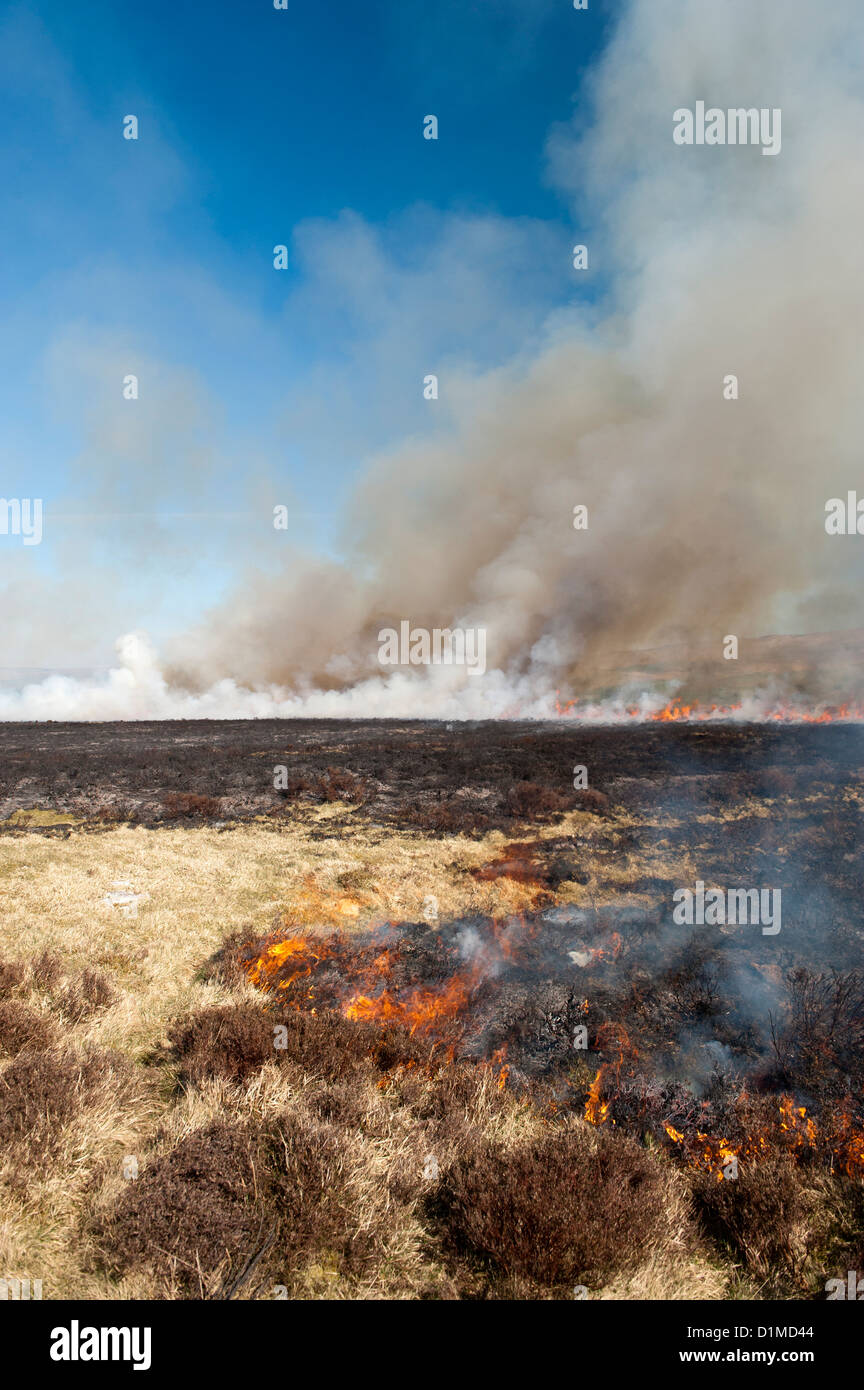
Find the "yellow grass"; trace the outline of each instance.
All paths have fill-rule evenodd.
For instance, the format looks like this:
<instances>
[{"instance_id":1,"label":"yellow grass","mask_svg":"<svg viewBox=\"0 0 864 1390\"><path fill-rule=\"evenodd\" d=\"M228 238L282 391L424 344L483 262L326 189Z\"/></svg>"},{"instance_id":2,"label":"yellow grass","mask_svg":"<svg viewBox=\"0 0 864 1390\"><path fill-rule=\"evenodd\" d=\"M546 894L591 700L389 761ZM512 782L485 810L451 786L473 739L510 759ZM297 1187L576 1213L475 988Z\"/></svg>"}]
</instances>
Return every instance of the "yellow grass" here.
<instances>
[{"instance_id":1,"label":"yellow grass","mask_svg":"<svg viewBox=\"0 0 864 1390\"><path fill-rule=\"evenodd\" d=\"M503 915L531 906L535 890L506 879L479 883L467 871L496 857L507 842L498 831L479 841L390 833L357 818L350 830L322 838L331 817L347 807L308 813L288 825L260 822L227 828L77 829L66 835L6 834L0 839L0 959L31 962L45 947L58 954L68 980L88 966L103 974L118 994L115 1005L75 1024L63 1019L55 1000L35 991L24 1001L60 1020L62 1046L114 1049L136 1064L128 1092L97 1091L78 1118L65 1127L58 1152L44 1171L32 1172L25 1193L5 1185L0 1193L0 1276L43 1280L43 1298L148 1297L159 1291L140 1274L115 1284L94 1270L84 1217L110 1207L124 1188L123 1163L130 1154L143 1161L219 1116L271 1118L299 1101L277 1066L266 1066L252 1085L241 1089L218 1083L177 1095L166 1082L166 1070L140 1064L166 1045L169 1026L188 1011L243 996L200 978L201 969L231 931L265 932L278 917L308 926L352 930L378 920L419 920L433 898L442 917L475 912ZM302 1275L301 1292L309 1298L410 1296L416 1287L448 1289L446 1276L421 1248L421 1226L407 1209L394 1221L385 1277L348 1288L326 1266L313 1265ZM363 1104L376 1115L375 1140L359 1135L346 1157L372 1221L380 1221L386 1186L378 1177L403 1162L423 1165L422 1138L373 1086ZM724 1281L715 1271L660 1254L642 1274L609 1287L607 1297L722 1297ZM505 1116L477 1112L477 1128L508 1143L540 1122L515 1101ZM104 900L119 882L144 896L135 915L127 915ZM603 890L603 873L588 857L584 865L592 880L568 895L576 902L589 902ZM600 822L575 812L543 836L590 830ZM639 864L642 873L659 872L662 850Z\"/></svg>"}]
</instances>

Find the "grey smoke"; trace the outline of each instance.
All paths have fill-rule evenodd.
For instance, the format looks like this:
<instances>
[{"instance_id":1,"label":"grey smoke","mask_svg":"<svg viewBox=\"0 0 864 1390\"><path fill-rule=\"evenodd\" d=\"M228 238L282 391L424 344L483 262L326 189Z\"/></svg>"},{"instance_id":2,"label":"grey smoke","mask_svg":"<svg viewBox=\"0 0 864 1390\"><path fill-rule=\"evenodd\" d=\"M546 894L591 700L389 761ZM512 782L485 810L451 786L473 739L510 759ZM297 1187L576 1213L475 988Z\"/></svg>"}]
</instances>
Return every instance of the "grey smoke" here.
<instances>
[{"instance_id":1,"label":"grey smoke","mask_svg":"<svg viewBox=\"0 0 864 1390\"><path fill-rule=\"evenodd\" d=\"M828 628L859 621L860 554L824 534L824 502L858 480L863 352L858 325L864 308L859 153L864 137L864 107L854 76L864 48L864 26L853 3L840 3L814 27L811 6L734 0L719 14L692 0L636 0L627 10L594 82L596 121L587 133L559 127L550 138L550 167L559 184L582 196L586 184L602 214L590 239L594 259L614 271L617 290L602 320L578 307L550 324L542 351L482 378L447 384L456 397L453 428L445 438L413 439L375 461L358 489L346 562L296 560L272 583L253 576L177 648L172 677L197 690L226 675L246 683L328 691L384 681L376 663L375 632L408 616L416 625L483 625L489 630L489 661L514 688L590 690L621 652L671 641L698 646L726 635ZM783 154L765 161L757 148L680 148L671 139L673 109L706 95L719 104L783 107ZM569 519L577 502L589 506L590 529L574 533ZM740 380L740 400L724 401L721 384L729 372Z\"/></svg>"}]
</instances>

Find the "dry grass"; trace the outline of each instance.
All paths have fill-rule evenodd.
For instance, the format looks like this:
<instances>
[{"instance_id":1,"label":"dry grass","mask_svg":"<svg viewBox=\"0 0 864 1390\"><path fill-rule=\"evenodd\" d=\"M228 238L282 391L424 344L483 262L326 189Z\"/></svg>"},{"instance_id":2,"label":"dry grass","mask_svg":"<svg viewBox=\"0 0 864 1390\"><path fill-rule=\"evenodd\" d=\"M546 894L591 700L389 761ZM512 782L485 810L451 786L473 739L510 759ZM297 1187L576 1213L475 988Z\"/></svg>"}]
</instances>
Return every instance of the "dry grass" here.
<instances>
[{"instance_id":1,"label":"dry grass","mask_svg":"<svg viewBox=\"0 0 864 1390\"><path fill-rule=\"evenodd\" d=\"M64 839L21 833L0 843L0 1100L5 1092L7 1140L0 1205L0 1274L42 1280L45 1298L272 1297L277 1285L302 1298L560 1297L566 1280L591 1279L591 1297L722 1297L730 1275L707 1261L693 1228L683 1188L666 1161L631 1146L627 1174L617 1168L601 1190L566 1186L565 1171L577 1148L589 1167L610 1144L575 1120L561 1133L498 1086L489 1070L456 1066L395 1068L349 1040L341 1020L298 1018L285 1055L272 1052L271 1027L245 982L219 980L208 964L231 933L264 934L276 918L308 927L353 929L375 920L419 920L433 897L443 918L477 912L501 916L533 905L538 887L505 877L482 881L469 872L497 858L509 842L498 830L480 839L393 833L352 816L352 807L335 803L283 820L233 826L116 827L94 834L75 829ZM533 1194L535 1219L548 1218L557 1253L553 1268L530 1258L531 1234L475 1229L465 1214L484 1162L499 1175L517 1172L561 1171L556 1185ZM584 883L569 882L557 899L586 905L610 885L605 862L590 851L603 808L572 812L537 837L576 834ZM622 1195L637 1190L643 1225L630 1223L631 1239L608 1239L594 1263L569 1240L568 1230L589 1207L594 1231L614 1235ZM658 836L654 849L616 862L621 877L692 876L689 864ZM104 901L118 881L145 895L133 917ZM123 1175L130 1157L139 1165L137 1181Z\"/></svg>"},{"instance_id":2,"label":"dry grass","mask_svg":"<svg viewBox=\"0 0 864 1390\"><path fill-rule=\"evenodd\" d=\"M224 832L208 827L161 829L119 827L97 835L75 832L67 839L7 836L0 847L0 886L5 904L0 930L0 998L7 1008L0 1021L0 1063L12 1087L20 1073L6 1071L29 1029L28 1069L33 1078L39 1042L56 1041L50 1056L57 1071L43 1077L38 1134L51 1140L44 1162L18 1152L9 1157L0 1202L0 1269L9 1276L43 1278L44 1297L136 1296L159 1285L135 1272L118 1278L98 1266L87 1219L130 1190L122 1169L128 1155L136 1156L143 1172L149 1156L197 1128L236 1113L238 1098L213 1089L178 1097L165 1069L141 1064L169 1048L171 1027L198 1010L244 1001L246 990L232 991L202 977L203 968L232 930L266 930L281 910L314 925L362 925L373 917L420 916L427 895L436 894L442 914L470 908L512 910L531 900L521 885L482 885L449 870L460 848L448 840L429 843L372 832L350 840L312 837L326 830L329 806L296 826L246 825ZM113 1069L97 1084L89 1084L75 1060L88 1048L125 1059L132 1069L122 1088ZM265 1070L242 1101L272 1118L290 1108L284 1075L276 1080L277 1104ZM105 903L105 896L122 880L147 897L133 917ZM406 1142L397 1125L396 1134L372 1143L370 1175L390 1167L389 1143L399 1155ZM51 1104L52 1082L81 1100L61 1111ZM333 1273L308 1278L308 1292L333 1291ZM295 1093L316 1095L316 1084L298 1075ZM381 1095L371 1081L369 1102L380 1120ZM484 849L471 843L468 856L481 863ZM415 1251L419 1234L407 1243Z\"/></svg>"}]
</instances>

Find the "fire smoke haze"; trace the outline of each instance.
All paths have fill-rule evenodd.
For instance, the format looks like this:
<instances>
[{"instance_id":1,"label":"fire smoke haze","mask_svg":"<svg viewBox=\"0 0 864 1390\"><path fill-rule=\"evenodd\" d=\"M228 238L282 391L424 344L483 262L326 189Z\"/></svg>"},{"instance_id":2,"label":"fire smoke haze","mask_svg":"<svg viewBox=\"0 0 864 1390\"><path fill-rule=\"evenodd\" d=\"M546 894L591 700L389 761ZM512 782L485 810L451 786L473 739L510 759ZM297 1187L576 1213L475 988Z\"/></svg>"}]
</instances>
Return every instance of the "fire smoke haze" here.
<instances>
[{"instance_id":1,"label":"fire smoke haze","mask_svg":"<svg viewBox=\"0 0 864 1390\"><path fill-rule=\"evenodd\" d=\"M111 673L53 675L0 693L0 718L140 718L285 714L467 716L552 714L560 697L650 706L657 688L712 698L744 695L745 715L767 698L859 699L861 538L825 534L825 502L864 488L862 190L864 19L855 0L815 8L808 0L631 0L585 70L572 121L551 114L536 178L560 200L558 218L397 207L384 231L352 211L297 226L292 247L299 266L281 321L257 324L255 302L214 290L202 271L194 289L218 335L279 358L280 338L302 319L334 348L285 387L272 430L244 419L194 364L159 361L134 324L66 318L43 357L60 418L85 415L57 505L46 496L46 543L56 511L61 538L34 576L32 553L3 544L8 667L110 666L110 644L123 631ZM377 634L407 618L416 628L479 627L487 631L487 674L473 681L457 668L381 670ZM672 142L673 111L705 105L782 109L782 152L766 159L758 146L681 147ZM439 155L454 133L446 108L415 75L417 160ZM303 544L330 450L354 461L331 489L343 515L339 529ZM142 153L148 226L159 226L166 182L182 184L184 172L146 144ZM584 15L541 4L524 43L541 55L545 31L566 21L576 64ZM159 523L119 521L94 543L85 521L97 500L103 514L161 514ZM255 231L254 251L277 284L270 248L291 233L267 221ZM103 264L74 272L99 295L120 271ZM525 21L503 5L494 22L514 45ZM721 648L727 633L742 639L742 686ZM438 112L442 137L430 150L420 134L426 109ZM267 534L277 502L297 517L288 533ZM126 371L141 372L141 401L118 400ZM439 374L441 400L422 402L423 375ZM302 469L285 466L297 436L308 440ZM590 271L571 269L575 243L588 245ZM588 507L588 530L573 530L573 507ZM152 293L169 295L172 273L162 268ZM739 400L723 399L728 374L739 378ZM805 656L792 656L794 634L810 634ZM174 528L164 513L204 517ZM21 20L20 43L43 42ZM234 510L235 524L205 521Z\"/></svg>"}]
</instances>

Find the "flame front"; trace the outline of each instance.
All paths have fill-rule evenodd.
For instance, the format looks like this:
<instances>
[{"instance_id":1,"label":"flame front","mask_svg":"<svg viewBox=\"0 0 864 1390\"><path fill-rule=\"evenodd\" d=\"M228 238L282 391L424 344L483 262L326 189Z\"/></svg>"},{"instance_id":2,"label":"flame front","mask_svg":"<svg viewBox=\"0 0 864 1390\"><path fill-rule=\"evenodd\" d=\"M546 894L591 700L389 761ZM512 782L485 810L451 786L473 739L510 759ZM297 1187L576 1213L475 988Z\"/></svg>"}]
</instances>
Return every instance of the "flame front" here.
<instances>
[{"instance_id":1,"label":"flame front","mask_svg":"<svg viewBox=\"0 0 864 1390\"><path fill-rule=\"evenodd\" d=\"M744 709L743 702L705 705L696 700L686 703L676 698L659 709L641 709L635 706L619 708L596 707L574 699L561 701L560 692L556 692L555 707L557 716L596 721L601 716L601 721L684 722L724 721L740 716ZM769 707L748 716L758 722L797 724L827 724L840 721L857 722L864 721L864 705L852 701L836 705L811 709L788 704Z\"/></svg>"},{"instance_id":2,"label":"flame front","mask_svg":"<svg viewBox=\"0 0 864 1390\"><path fill-rule=\"evenodd\" d=\"M439 989L417 987L400 996L395 996L386 988L374 997L359 992L345 1003L341 1010L344 1017L356 1021L372 1021L383 1024L396 1024L407 1028L412 1035L415 1031L430 1032L444 1021L455 1018L468 1004L472 990L477 982L473 975L454 975Z\"/></svg>"},{"instance_id":3,"label":"flame front","mask_svg":"<svg viewBox=\"0 0 864 1390\"><path fill-rule=\"evenodd\" d=\"M349 1021L404 1027L409 1033L432 1035L453 1042L453 1026L467 1010L473 993L483 978L483 958L471 968L449 974L441 983L397 985L394 981L400 960L399 946L382 944L380 933L353 938L337 932L324 937L307 934L277 935L244 962L248 981L264 993L278 994L286 1006L296 1009L333 1008Z\"/></svg>"},{"instance_id":4,"label":"flame front","mask_svg":"<svg viewBox=\"0 0 864 1390\"><path fill-rule=\"evenodd\" d=\"M286 978L279 979L278 989L288 989L298 978L310 976L313 970L324 956L322 944L312 945L307 937L298 935L278 940L269 945L263 954L247 966L247 974L251 983L267 993L272 987L272 977L290 964L296 964L297 969Z\"/></svg>"},{"instance_id":5,"label":"flame front","mask_svg":"<svg viewBox=\"0 0 864 1390\"><path fill-rule=\"evenodd\" d=\"M279 930L240 953L250 983L285 1008L308 1011L332 1010L351 1022L380 1028L397 1027L430 1040L436 1059L478 1055L477 1044L488 1024L488 991L504 964L521 970L539 945L540 920L513 916L486 924L486 935L471 945L471 965L463 964L462 947L436 933L425 937L419 951L390 925L358 933ZM719 1183L735 1175L729 1164L751 1164L779 1154L802 1164L818 1163L857 1179L864 1179L864 1137L859 1104L852 1096L814 1116L790 1094L769 1097L749 1094L745 1086L732 1104L724 1103L713 1132L709 1117L716 1111L704 1100L697 1114L671 1115L662 1126L666 1138L687 1165L711 1174ZM631 1124L634 1095L638 1097L646 1069L624 1026L608 1020L597 1028L592 1046L602 1056L584 1099L583 1118L594 1126ZM505 1089L512 1074L506 1042L495 1048L491 1042L482 1064L493 1071L499 1089ZM611 932L605 945L590 951L591 960L612 960L623 950L620 936ZM589 1013L588 998L572 1004L583 1017ZM617 1098L627 1099L616 1118Z\"/></svg>"},{"instance_id":6,"label":"flame front","mask_svg":"<svg viewBox=\"0 0 864 1390\"><path fill-rule=\"evenodd\" d=\"M689 1136L667 1122L663 1125L668 1137L686 1153L691 1166L705 1168L714 1173L719 1182L725 1178L724 1170L732 1159L752 1163L775 1153L785 1153L798 1160L823 1154L831 1159L831 1166L838 1165L850 1177L864 1177L864 1131L856 1129L849 1110L841 1111L835 1121L820 1127L804 1106L796 1106L791 1095L781 1095L776 1120L763 1128L751 1131L738 1143L697 1130ZM746 1090L739 1098L739 1103L746 1102Z\"/></svg>"}]
</instances>

